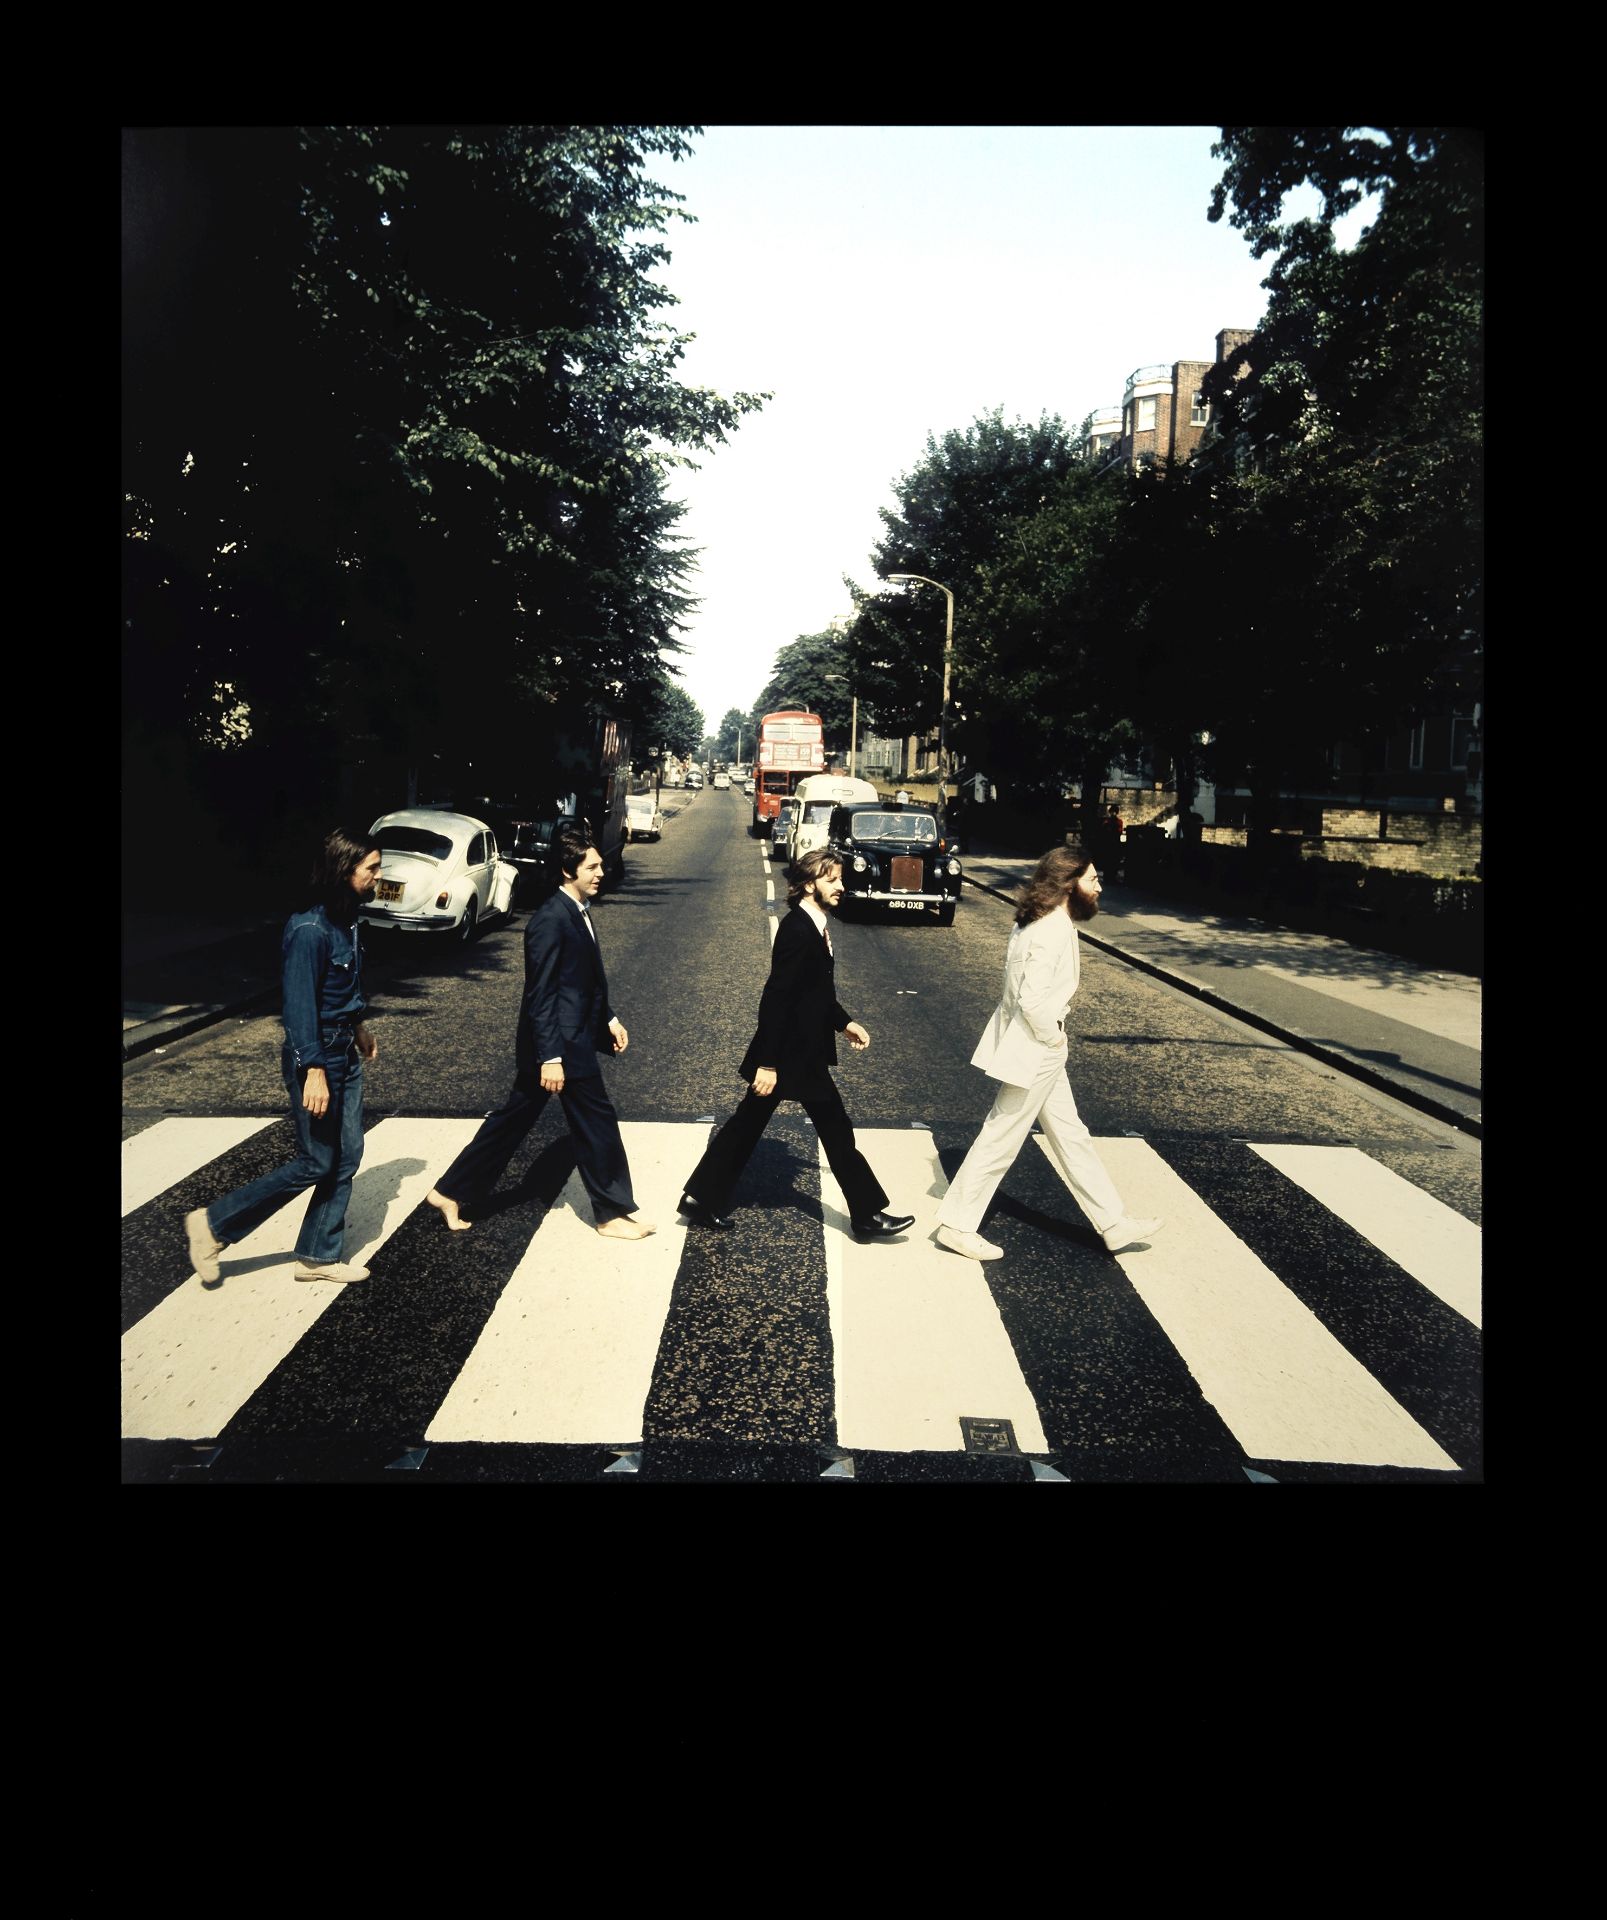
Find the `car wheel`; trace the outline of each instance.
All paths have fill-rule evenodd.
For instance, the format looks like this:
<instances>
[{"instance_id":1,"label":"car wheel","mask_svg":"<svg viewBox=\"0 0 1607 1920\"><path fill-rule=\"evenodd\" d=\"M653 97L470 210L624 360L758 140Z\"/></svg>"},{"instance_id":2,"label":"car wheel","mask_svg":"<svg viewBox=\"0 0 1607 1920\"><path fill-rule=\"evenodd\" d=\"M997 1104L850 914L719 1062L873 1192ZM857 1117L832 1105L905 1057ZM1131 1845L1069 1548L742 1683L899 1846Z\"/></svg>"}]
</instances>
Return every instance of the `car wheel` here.
<instances>
[{"instance_id":1,"label":"car wheel","mask_svg":"<svg viewBox=\"0 0 1607 1920\"><path fill-rule=\"evenodd\" d=\"M477 898L471 897L467 904L463 917L455 931L457 942L463 946L467 946L474 940L477 928L478 915Z\"/></svg>"},{"instance_id":2,"label":"car wheel","mask_svg":"<svg viewBox=\"0 0 1607 1920\"><path fill-rule=\"evenodd\" d=\"M937 908L937 917L939 925L947 927L954 924L957 902L949 902Z\"/></svg>"}]
</instances>

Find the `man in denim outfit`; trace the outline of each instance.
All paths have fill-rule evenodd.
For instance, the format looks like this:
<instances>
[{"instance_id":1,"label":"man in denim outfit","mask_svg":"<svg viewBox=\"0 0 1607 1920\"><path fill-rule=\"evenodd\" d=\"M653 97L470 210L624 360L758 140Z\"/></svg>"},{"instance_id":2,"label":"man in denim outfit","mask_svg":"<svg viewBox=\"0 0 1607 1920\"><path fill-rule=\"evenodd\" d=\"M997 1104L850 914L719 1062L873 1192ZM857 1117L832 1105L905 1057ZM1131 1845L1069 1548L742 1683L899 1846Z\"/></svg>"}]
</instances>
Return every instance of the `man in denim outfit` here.
<instances>
[{"instance_id":1,"label":"man in denim outfit","mask_svg":"<svg viewBox=\"0 0 1607 1920\"><path fill-rule=\"evenodd\" d=\"M296 1243L296 1280L354 1282L368 1278L367 1269L341 1261L343 1233L352 1182L362 1158L363 1064L377 1058L376 1044L364 1022L358 907L374 890L382 861L377 841L336 831L326 837L312 877L313 905L287 920L282 942L285 1039L281 1062L299 1149L295 1161L186 1216L190 1257L204 1285L220 1281L219 1256L226 1246L245 1237L298 1191L314 1189Z\"/></svg>"}]
</instances>

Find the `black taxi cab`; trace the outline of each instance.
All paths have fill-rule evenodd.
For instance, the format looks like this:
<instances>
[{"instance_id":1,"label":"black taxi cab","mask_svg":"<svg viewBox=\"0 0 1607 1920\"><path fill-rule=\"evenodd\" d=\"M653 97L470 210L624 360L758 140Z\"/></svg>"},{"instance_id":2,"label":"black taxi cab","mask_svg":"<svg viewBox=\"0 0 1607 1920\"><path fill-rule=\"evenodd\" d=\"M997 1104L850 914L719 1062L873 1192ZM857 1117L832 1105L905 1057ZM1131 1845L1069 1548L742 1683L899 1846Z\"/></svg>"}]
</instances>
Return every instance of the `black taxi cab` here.
<instances>
[{"instance_id":1,"label":"black taxi cab","mask_svg":"<svg viewBox=\"0 0 1607 1920\"><path fill-rule=\"evenodd\" d=\"M963 882L958 843L944 839L936 816L928 807L880 802L839 806L833 811L828 839L840 862L844 886L839 912L857 901L906 911L933 912L941 925L952 925Z\"/></svg>"}]
</instances>

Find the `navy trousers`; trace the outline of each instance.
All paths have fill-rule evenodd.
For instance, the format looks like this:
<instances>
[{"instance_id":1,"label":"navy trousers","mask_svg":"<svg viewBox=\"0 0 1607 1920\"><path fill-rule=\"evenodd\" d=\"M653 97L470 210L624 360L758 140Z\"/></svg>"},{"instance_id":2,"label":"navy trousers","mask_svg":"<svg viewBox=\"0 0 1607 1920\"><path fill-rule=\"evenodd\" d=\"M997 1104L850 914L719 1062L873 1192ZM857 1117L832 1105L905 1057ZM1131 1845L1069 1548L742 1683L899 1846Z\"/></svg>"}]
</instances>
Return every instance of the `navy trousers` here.
<instances>
[{"instance_id":1,"label":"navy trousers","mask_svg":"<svg viewBox=\"0 0 1607 1920\"><path fill-rule=\"evenodd\" d=\"M560 1099L574 1140L578 1170L589 1195L596 1223L636 1211L626 1154L617 1118L600 1074L580 1077L567 1075ZM473 1139L435 1184L437 1192L456 1201L463 1215L471 1219L500 1178L513 1154L540 1117L551 1095L540 1084L539 1067L518 1074L507 1103L487 1116Z\"/></svg>"}]
</instances>

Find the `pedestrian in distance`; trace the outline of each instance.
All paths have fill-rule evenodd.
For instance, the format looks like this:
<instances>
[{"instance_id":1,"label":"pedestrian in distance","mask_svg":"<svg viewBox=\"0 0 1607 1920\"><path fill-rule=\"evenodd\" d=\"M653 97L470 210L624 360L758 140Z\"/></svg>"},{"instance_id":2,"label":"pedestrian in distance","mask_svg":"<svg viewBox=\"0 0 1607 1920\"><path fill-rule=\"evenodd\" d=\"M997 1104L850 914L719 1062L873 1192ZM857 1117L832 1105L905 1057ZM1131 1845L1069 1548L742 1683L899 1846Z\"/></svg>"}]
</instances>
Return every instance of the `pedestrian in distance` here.
<instances>
[{"instance_id":1,"label":"pedestrian in distance","mask_svg":"<svg viewBox=\"0 0 1607 1920\"><path fill-rule=\"evenodd\" d=\"M717 1134L687 1182L679 1209L691 1223L723 1230L732 1224L725 1211L749 1157L782 1099L797 1100L814 1123L832 1171L845 1195L855 1236L863 1241L890 1238L907 1231L915 1216L886 1213L888 1197L855 1143L854 1130L829 1069L837 1062L835 1036L840 1032L857 1052L870 1047L870 1035L836 1000L833 954L827 918L843 892L840 863L827 849L807 851L789 870L789 912L779 927L772 949L770 973L761 996L757 1030L738 1071L751 1087L739 1107Z\"/></svg>"},{"instance_id":2,"label":"pedestrian in distance","mask_svg":"<svg viewBox=\"0 0 1607 1920\"><path fill-rule=\"evenodd\" d=\"M358 909L375 888L382 860L378 843L368 836L336 830L326 836L313 867L309 907L290 916L282 937L283 1020L282 1077L289 1097L298 1150L293 1162L185 1216L191 1263L205 1286L220 1283L220 1254L257 1227L295 1193L313 1189L295 1246L297 1281L361 1282L368 1269L342 1260L344 1228L352 1183L363 1156L363 1067L377 1059L377 1046L365 1023Z\"/></svg>"},{"instance_id":3,"label":"pedestrian in distance","mask_svg":"<svg viewBox=\"0 0 1607 1920\"><path fill-rule=\"evenodd\" d=\"M516 1079L508 1101L491 1115L426 1197L453 1231L465 1230L552 1096L559 1097L575 1144L577 1167L591 1201L596 1231L606 1239L645 1240L656 1228L639 1219L618 1119L601 1076L598 1053L624 1054L629 1034L609 1001L606 977L590 905L602 888L604 859L584 827L566 822L554 835L554 854L562 883L530 917L524 935L525 980L516 1039Z\"/></svg>"},{"instance_id":4,"label":"pedestrian in distance","mask_svg":"<svg viewBox=\"0 0 1607 1920\"><path fill-rule=\"evenodd\" d=\"M950 1251L981 1261L1002 1257L1003 1250L978 1232L992 1197L1037 1123L1076 1200L1111 1253L1148 1239L1163 1225L1159 1218L1130 1218L1080 1118L1067 1073L1066 1017L1080 977L1077 923L1096 916L1101 889L1098 868L1081 848L1064 846L1047 851L1017 896L1015 922L1006 950L1002 995L970 1062L1000 1084L992 1108L942 1201L935 1240Z\"/></svg>"}]
</instances>

